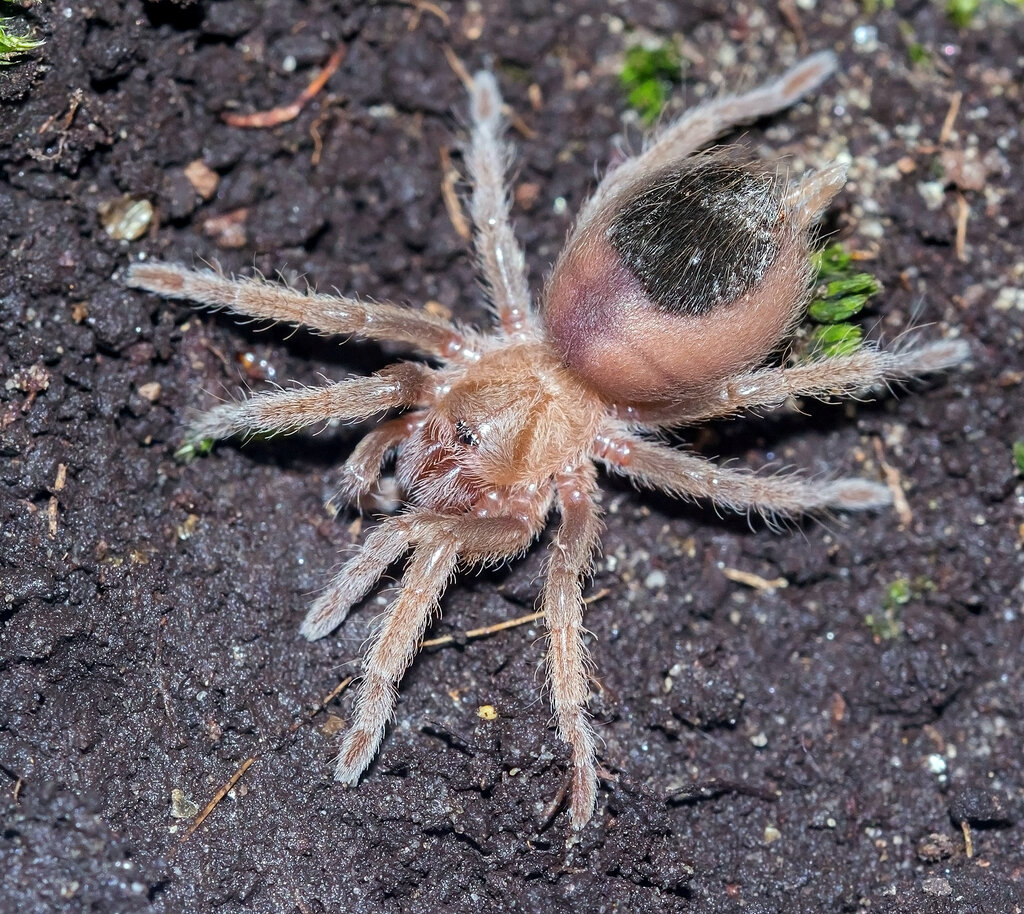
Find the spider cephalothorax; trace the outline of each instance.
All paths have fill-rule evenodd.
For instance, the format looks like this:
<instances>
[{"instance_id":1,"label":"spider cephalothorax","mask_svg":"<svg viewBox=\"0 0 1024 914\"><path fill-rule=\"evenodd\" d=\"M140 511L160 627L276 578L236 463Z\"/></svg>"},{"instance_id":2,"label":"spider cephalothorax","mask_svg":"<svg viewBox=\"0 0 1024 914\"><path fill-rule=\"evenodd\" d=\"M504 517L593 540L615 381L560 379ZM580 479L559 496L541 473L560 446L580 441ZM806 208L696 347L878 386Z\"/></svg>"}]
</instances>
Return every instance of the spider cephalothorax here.
<instances>
[{"instance_id":1,"label":"spider cephalothorax","mask_svg":"<svg viewBox=\"0 0 1024 914\"><path fill-rule=\"evenodd\" d=\"M192 422L190 440L292 430L332 420L355 421L391 414L360 441L343 468L342 496L352 501L374 490L391 455L408 508L377 526L309 610L301 631L312 640L333 631L394 563L411 551L401 588L379 624L365 659L361 690L337 765L336 778L353 785L373 759L395 707L396 689L457 567L506 560L524 551L544 527L553 506L561 516L550 553L541 601L548 631L547 668L558 728L572 754L571 824L580 829L594 813L597 785L594 735L586 710L589 689L581 587L599 540L596 464L681 497L708 499L725 508L777 517L837 508L855 511L889 504L891 494L882 484L858 479L808 480L795 475L761 475L722 466L658 442L647 433L747 410L779 407L789 396L832 396L951 367L968 355L964 343L948 340L886 352L872 346L788 367L760 367L799 319L807 301L809 236L816 219L844 182L845 170L834 165L790 183L768 168L719 155L693 155L729 127L787 107L820 83L836 67L833 55L822 52L754 91L712 101L666 126L641 154L611 169L587 202L535 310L527 284L524 256L511 233L499 94L493 75L479 72L470 85L473 128L466 151L476 249L498 325L492 335L476 332L420 310L297 291L260 280L232 279L214 271L143 262L132 266L128 281L137 287L263 319L305 325L315 331L403 343L440 364L402 361L369 377L354 377L325 387L279 390L215 407Z\"/></svg>"}]
</instances>

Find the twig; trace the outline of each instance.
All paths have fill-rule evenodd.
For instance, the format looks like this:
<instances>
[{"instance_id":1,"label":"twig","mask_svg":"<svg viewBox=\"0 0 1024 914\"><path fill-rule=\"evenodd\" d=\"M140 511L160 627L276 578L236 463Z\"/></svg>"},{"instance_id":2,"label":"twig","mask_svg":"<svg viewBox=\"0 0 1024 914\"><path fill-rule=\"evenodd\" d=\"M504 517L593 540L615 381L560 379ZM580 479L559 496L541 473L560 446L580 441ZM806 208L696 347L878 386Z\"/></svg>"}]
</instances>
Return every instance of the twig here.
<instances>
[{"instance_id":1,"label":"twig","mask_svg":"<svg viewBox=\"0 0 1024 914\"><path fill-rule=\"evenodd\" d=\"M950 104L943 122L938 139L938 144L941 145L947 142L951 133L961 105L963 94L961 91L956 91L951 98Z\"/></svg>"},{"instance_id":2,"label":"twig","mask_svg":"<svg viewBox=\"0 0 1024 914\"><path fill-rule=\"evenodd\" d=\"M461 639L473 639L487 636L499 632L521 626L545 617L543 610L484 627L466 631L462 634ZM449 635L422 641L419 648L443 646L455 643L457 637ZM602 599L610 593L610 588L603 588L583 600L584 604L589 605Z\"/></svg>"},{"instance_id":3,"label":"twig","mask_svg":"<svg viewBox=\"0 0 1024 914\"><path fill-rule=\"evenodd\" d=\"M875 437L873 443L876 455L887 485L892 495L894 508L900 521L905 527L909 527L913 519L913 515L908 501L903 490L901 476L898 470L886 461L881 439Z\"/></svg>"},{"instance_id":4,"label":"twig","mask_svg":"<svg viewBox=\"0 0 1024 914\"><path fill-rule=\"evenodd\" d=\"M222 120L231 126L242 128L264 128L276 126L294 119L308 102L317 95L329 79L340 66L347 53L347 45L339 45L325 65L293 103L264 111L247 114L222 113Z\"/></svg>"},{"instance_id":5,"label":"twig","mask_svg":"<svg viewBox=\"0 0 1024 914\"><path fill-rule=\"evenodd\" d=\"M235 785L256 759L251 757L244 762L221 788L189 827L180 840L182 844L191 837L220 802Z\"/></svg>"},{"instance_id":6,"label":"twig","mask_svg":"<svg viewBox=\"0 0 1024 914\"><path fill-rule=\"evenodd\" d=\"M788 587L788 580L782 576L774 579L767 579L757 574L730 567L722 567L722 572L725 577L732 581L743 584L760 591L770 591Z\"/></svg>"},{"instance_id":7,"label":"twig","mask_svg":"<svg viewBox=\"0 0 1024 914\"><path fill-rule=\"evenodd\" d=\"M960 824L965 843L965 853L968 859L973 858L973 842L971 830L969 822L966 820L962 820Z\"/></svg>"},{"instance_id":8,"label":"twig","mask_svg":"<svg viewBox=\"0 0 1024 914\"><path fill-rule=\"evenodd\" d=\"M514 619L505 621L481 628L465 631L462 637L469 639L484 637L502 631L524 625L545 617L545 612L539 611ZM456 637L449 635L423 641L420 648L442 646L456 642Z\"/></svg>"},{"instance_id":9,"label":"twig","mask_svg":"<svg viewBox=\"0 0 1024 914\"><path fill-rule=\"evenodd\" d=\"M565 778L555 796L546 807L537 830L539 834L543 834L552 824L555 818L564 806L568 797L570 789L570 778Z\"/></svg>"},{"instance_id":10,"label":"twig","mask_svg":"<svg viewBox=\"0 0 1024 914\"><path fill-rule=\"evenodd\" d=\"M786 21L796 37L801 53L805 53L807 46L806 34L801 21L799 15L795 0L778 0L778 8L780 13Z\"/></svg>"},{"instance_id":11,"label":"twig","mask_svg":"<svg viewBox=\"0 0 1024 914\"><path fill-rule=\"evenodd\" d=\"M727 794L738 794L754 797L767 802L776 802L779 798L779 792L773 789L754 785L743 782L720 778L712 778L703 782L696 782L685 786L671 792L667 797L667 801L673 805L680 805L714 798Z\"/></svg>"},{"instance_id":12,"label":"twig","mask_svg":"<svg viewBox=\"0 0 1024 914\"><path fill-rule=\"evenodd\" d=\"M472 92L474 84L473 78L465 65L450 46L444 45L443 52L450 67L462 83L467 91ZM527 139L534 139L538 136L537 132L526 123L519 114L506 103L502 104L502 113L509 124L518 132Z\"/></svg>"},{"instance_id":13,"label":"twig","mask_svg":"<svg viewBox=\"0 0 1024 914\"><path fill-rule=\"evenodd\" d=\"M47 526L48 537L52 540L56 538L58 530L59 506L57 495L52 495L49 499L47 514L48 521Z\"/></svg>"},{"instance_id":14,"label":"twig","mask_svg":"<svg viewBox=\"0 0 1024 914\"><path fill-rule=\"evenodd\" d=\"M310 721L318 714L326 708L340 693L352 683L354 676L350 675L344 679L310 711L305 717L295 720L290 727L290 732L294 732L305 723Z\"/></svg>"},{"instance_id":15,"label":"twig","mask_svg":"<svg viewBox=\"0 0 1024 914\"><path fill-rule=\"evenodd\" d=\"M450 67L462 83L467 91L471 92L473 88L474 82L472 77L465 65L450 46L446 44L443 47L443 52Z\"/></svg>"},{"instance_id":16,"label":"twig","mask_svg":"<svg viewBox=\"0 0 1024 914\"><path fill-rule=\"evenodd\" d=\"M457 235L465 241L469 241L472 235L472 231L460 204L455 184L459 176L452 163L449 150L443 146L440 150L440 157L442 172L442 182L441 189L443 201L450 220Z\"/></svg>"},{"instance_id":17,"label":"twig","mask_svg":"<svg viewBox=\"0 0 1024 914\"><path fill-rule=\"evenodd\" d=\"M403 0L406 4L412 7L414 11L409 23L409 31L413 31L418 27L421 16L424 12L430 13L434 15L446 26L450 26L450 19L447 13L434 3L424 0Z\"/></svg>"},{"instance_id":18,"label":"twig","mask_svg":"<svg viewBox=\"0 0 1024 914\"><path fill-rule=\"evenodd\" d=\"M64 121L60 129L65 133L70 127L84 96L83 90L79 88L73 91L69 99L68 107L64 116ZM41 135L47 131L58 118L58 114L53 114L38 128L37 135Z\"/></svg>"},{"instance_id":19,"label":"twig","mask_svg":"<svg viewBox=\"0 0 1024 914\"><path fill-rule=\"evenodd\" d=\"M966 252L966 237L967 227L970 210L965 196L961 191L957 191L957 212L955 242L955 251L957 258L960 262L966 262L968 258Z\"/></svg>"}]
</instances>

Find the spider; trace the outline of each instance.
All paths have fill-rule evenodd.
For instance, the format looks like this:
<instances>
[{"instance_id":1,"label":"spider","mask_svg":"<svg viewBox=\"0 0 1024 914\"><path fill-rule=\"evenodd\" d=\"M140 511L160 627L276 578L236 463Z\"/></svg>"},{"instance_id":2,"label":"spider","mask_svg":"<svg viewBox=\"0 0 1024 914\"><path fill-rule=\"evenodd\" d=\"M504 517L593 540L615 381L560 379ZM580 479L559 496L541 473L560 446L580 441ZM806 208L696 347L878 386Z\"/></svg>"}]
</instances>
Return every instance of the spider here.
<instances>
[{"instance_id":1,"label":"spider","mask_svg":"<svg viewBox=\"0 0 1024 914\"><path fill-rule=\"evenodd\" d=\"M836 164L789 182L758 163L700 149L733 126L785 109L819 85L837 66L833 53L812 55L760 88L708 102L665 126L641 153L612 167L586 202L536 306L526 279L525 257L513 234L504 172L511 154L503 139L502 102L494 75L480 71L470 82L471 131L464 157L472 184L470 203L478 259L497 326L488 334L409 307L294 290L262 279L239 279L169 263L138 262L127 275L131 286L256 318L305 326L317 332L404 344L430 361L400 361L373 374L313 388L280 389L216 406L191 422L190 443L240 434L284 432L336 420L358 423L383 414L388 417L363 437L342 468L341 496L352 502L374 490L390 457L408 507L378 524L308 610L300 632L311 641L334 631L395 563L410 553L398 592L379 622L364 657L360 690L336 765L336 779L353 786L376 755L396 705L397 687L458 568L507 561L525 552L555 511L559 514L540 600L546 627L546 669L555 722L571 753L571 826L579 831L594 815L598 787L595 734L587 713L589 685L582 588L600 539L597 464L642 486L773 519L834 509L856 511L890 504L886 486L862 479L810 480L794 474L766 475L723 466L656 440L657 432L746 411L776 408L792 397L830 397L953 367L969 355L964 341L948 340L885 351L867 343L855 351L786 367L763 365L798 322L808 299L810 234L818 217L845 182L845 168Z\"/></svg>"}]
</instances>

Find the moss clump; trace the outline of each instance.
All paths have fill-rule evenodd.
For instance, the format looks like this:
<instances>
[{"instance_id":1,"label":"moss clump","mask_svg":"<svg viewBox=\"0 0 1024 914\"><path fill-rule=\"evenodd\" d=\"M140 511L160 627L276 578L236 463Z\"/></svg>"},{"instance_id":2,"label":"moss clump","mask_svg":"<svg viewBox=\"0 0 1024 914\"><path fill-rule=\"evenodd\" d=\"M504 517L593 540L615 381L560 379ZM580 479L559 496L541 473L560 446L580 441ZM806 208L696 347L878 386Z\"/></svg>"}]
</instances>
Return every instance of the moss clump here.
<instances>
[{"instance_id":1,"label":"moss clump","mask_svg":"<svg viewBox=\"0 0 1024 914\"><path fill-rule=\"evenodd\" d=\"M1012 450L1013 459L1017 472L1024 474L1024 440L1018 440L1013 443Z\"/></svg>"},{"instance_id":2,"label":"moss clump","mask_svg":"<svg viewBox=\"0 0 1024 914\"><path fill-rule=\"evenodd\" d=\"M29 33L24 32L21 26L17 25L15 18L0 16L0 66L16 63L20 56L42 45L43 41L35 38ZM7 4L0 2L0 10L6 9Z\"/></svg>"},{"instance_id":3,"label":"moss clump","mask_svg":"<svg viewBox=\"0 0 1024 914\"><path fill-rule=\"evenodd\" d=\"M215 442L213 438L204 438L193 441L191 440L184 443L175 451L174 456L177 461L184 464L187 464L198 458L204 457L212 452Z\"/></svg>"},{"instance_id":4,"label":"moss clump","mask_svg":"<svg viewBox=\"0 0 1024 914\"><path fill-rule=\"evenodd\" d=\"M944 6L947 17L956 28L965 29L974 24L982 6L982 0L945 0ZM1016 10L1024 10L1024 0L1002 0L1005 4Z\"/></svg>"},{"instance_id":5,"label":"moss clump","mask_svg":"<svg viewBox=\"0 0 1024 914\"><path fill-rule=\"evenodd\" d=\"M895 578L886 588L882 600L881 612L877 615L869 614L865 616L865 623L871 631L876 641L888 641L897 639L903 633L902 609L913 600L920 599L923 595L936 589L936 584L925 576L919 576L913 579L902 577Z\"/></svg>"},{"instance_id":6,"label":"moss clump","mask_svg":"<svg viewBox=\"0 0 1024 914\"><path fill-rule=\"evenodd\" d=\"M865 617L865 623L871 631L877 641L896 640L902 633L901 611L903 606L910 602L913 595L912 585L908 578L901 577L896 579L887 586L882 602L882 607L879 615L869 614Z\"/></svg>"},{"instance_id":7,"label":"moss clump","mask_svg":"<svg viewBox=\"0 0 1024 914\"><path fill-rule=\"evenodd\" d=\"M674 86L681 81L681 58L673 45L667 42L653 47L636 45L626 50L625 61L620 76L620 83L627 96L628 105L638 112L643 122L649 125L658 118Z\"/></svg>"},{"instance_id":8,"label":"moss clump","mask_svg":"<svg viewBox=\"0 0 1024 914\"><path fill-rule=\"evenodd\" d=\"M849 355L856 351L861 344L863 337L862 329L856 325L847 323L832 325L816 327L811 336L811 352L814 358L823 358Z\"/></svg>"},{"instance_id":9,"label":"moss clump","mask_svg":"<svg viewBox=\"0 0 1024 914\"><path fill-rule=\"evenodd\" d=\"M980 4L980 0L947 0L946 5L946 13L951 22L958 28L965 28L970 25L975 16L978 11Z\"/></svg>"},{"instance_id":10,"label":"moss clump","mask_svg":"<svg viewBox=\"0 0 1024 914\"><path fill-rule=\"evenodd\" d=\"M881 290L881 283L871 274L854 270L854 257L839 245L834 244L815 254L812 259L815 278L813 296L808 309L809 316L818 325L811 334L809 356L817 358L851 354L859 347L863 336L862 328L848 321L862 310L869 299Z\"/></svg>"}]
</instances>

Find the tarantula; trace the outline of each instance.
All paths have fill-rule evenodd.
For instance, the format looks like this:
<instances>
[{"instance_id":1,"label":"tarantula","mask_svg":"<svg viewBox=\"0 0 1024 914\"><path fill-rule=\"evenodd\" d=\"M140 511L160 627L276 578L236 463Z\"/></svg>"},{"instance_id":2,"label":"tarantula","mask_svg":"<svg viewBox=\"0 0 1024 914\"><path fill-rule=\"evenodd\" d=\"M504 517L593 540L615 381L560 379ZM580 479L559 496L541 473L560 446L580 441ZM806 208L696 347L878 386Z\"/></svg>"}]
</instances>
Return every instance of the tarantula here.
<instances>
[{"instance_id":1,"label":"tarantula","mask_svg":"<svg viewBox=\"0 0 1024 914\"><path fill-rule=\"evenodd\" d=\"M375 489L389 456L409 508L379 524L312 605L300 631L316 640L334 630L398 560L411 551L400 589L376 628L364 660L361 690L337 760L336 779L353 786L375 756L394 711L399 683L457 568L512 559L526 550L556 509L561 518L550 550L541 600L547 631L546 667L558 732L571 748L571 826L580 830L594 814L597 791L595 736L587 711L589 685L582 588L600 537L596 463L645 486L741 512L781 517L830 509L862 510L890 504L886 486L861 479L810 480L796 475L764 475L722 466L655 440L650 433L745 411L779 407L790 397L830 397L952 367L968 356L963 341L942 341L888 352L866 344L856 351L786 367L761 367L799 321L809 294L808 252L814 221L844 184L845 167L834 165L790 183L761 165L720 154L694 154L729 128L790 106L832 74L837 59L829 52L813 55L760 88L708 102L663 128L641 153L612 167L584 206L536 307L527 284L524 254L514 238L504 174L510 155L503 138L502 102L494 75L480 71L469 85L472 127L464 158L471 178L475 249L498 327L488 334L416 309L294 290L258 279L239 279L173 264L135 263L127 276L131 286L261 319L305 326L317 332L401 343L432 361L401 361L367 377L354 377L322 387L277 390L215 407L194 420L187 435L192 442L239 434L284 432L334 420L360 422L385 413L391 416L363 437L343 467L342 495L351 502Z\"/></svg>"}]
</instances>

